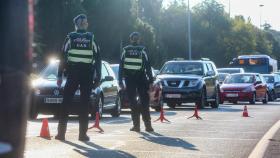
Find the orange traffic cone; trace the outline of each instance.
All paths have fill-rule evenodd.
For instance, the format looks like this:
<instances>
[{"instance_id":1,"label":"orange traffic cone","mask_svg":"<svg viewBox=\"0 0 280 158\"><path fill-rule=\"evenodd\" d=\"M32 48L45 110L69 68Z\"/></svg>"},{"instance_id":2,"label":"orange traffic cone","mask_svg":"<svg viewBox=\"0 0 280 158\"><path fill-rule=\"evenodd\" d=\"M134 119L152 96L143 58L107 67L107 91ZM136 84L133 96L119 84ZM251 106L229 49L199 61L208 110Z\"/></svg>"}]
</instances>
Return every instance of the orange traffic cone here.
<instances>
[{"instance_id":1,"label":"orange traffic cone","mask_svg":"<svg viewBox=\"0 0 280 158\"><path fill-rule=\"evenodd\" d=\"M241 116L245 117L249 117L248 110L247 111L247 106L246 105L244 106L243 115Z\"/></svg>"},{"instance_id":2,"label":"orange traffic cone","mask_svg":"<svg viewBox=\"0 0 280 158\"><path fill-rule=\"evenodd\" d=\"M99 112L96 112L96 116L95 123L92 127L88 128L89 129L96 128L100 130L99 132L104 132L104 131L100 126L99 124L100 120L99 116Z\"/></svg>"},{"instance_id":3,"label":"orange traffic cone","mask_svg":"<svg viewBox=\"0 0 280 158\"><path fill-rule=\"evenodd\" d=\"M202 119L198 114L198 108L196 104L195 106L195 110L194 115L188 118L189 119L195 117L197 118L195 119L201 119L202 121Z\"/></svg>"},{"instance_id":4,"label":"orange traffic cone","mask_svg":"<svg viewBox=\"0 0 280 158\"><path fill-rule=\"evenodd\" d=\"M45 117L42 121L42 125L40 135L40 137L47 139L51 139L50 132L49 133L48 119L46 118Z\"/></svg>"},{"instance_id":5,"label":"orange traffic cone","mask_svg":"<svg viewBox=\"0 0 280 158\"><path fill-rule=\"evenodd\" d=\"M158 119L153 122L155 122L160 120L162 122L164 121L171 122L165 118L163 108L162 106L160 112L160 117Z\"/></svg>"}]
</instances>

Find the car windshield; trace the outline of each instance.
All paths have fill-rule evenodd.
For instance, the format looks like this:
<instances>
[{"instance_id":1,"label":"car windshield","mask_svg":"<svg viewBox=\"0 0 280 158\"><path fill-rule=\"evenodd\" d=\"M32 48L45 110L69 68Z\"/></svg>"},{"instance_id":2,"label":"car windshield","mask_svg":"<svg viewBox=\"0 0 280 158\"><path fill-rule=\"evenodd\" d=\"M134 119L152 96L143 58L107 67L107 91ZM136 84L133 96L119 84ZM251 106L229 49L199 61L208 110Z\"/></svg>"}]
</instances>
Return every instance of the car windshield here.
<instances>
[{"instance_id":1,"label":"car windshield","mask_svg":"<svg viewBox=\"0 0 280 158\"><path fill-rule=\"evenodd\" d=\"M221 82L223 82L226 78L228 75L229 74L218 74L218 80Z\"/></svg>"},{"instance_id":2,"label":"car windshield","mask_svg":"<svg viewBox=\"0 0 280 158\"><path fill-rule=\"evenodd\" d=\"M118 78L119 66L120 65L115 65L111 66L111 67L116 77L117 78Z\"/></svg>"},{"instance_id":3,"label":"car windshield","mask_svg":"<svg viewBox=\"0 0 280 158\"><path fill-rule=\"evenodd\" d=\"M54 80L57 79L58 67L58 63L54 63L56 64L50 64L44 68L40 74L41 77L45 79L53 80L54 78Z\"/></svg>"},{"instance_id":4,"label":"car windshield","mask_svg":"<svg viewBox=\"0 0 280 158\"><path fill-rule=\"evenodd\" d=\"M239 75L232 75L226 78L227 79L223 82L227 84L242 83L254 83L254 75L241 75L237 74Z\"/></svg>"},{"instance_id":5,"label":"car windshield","mask_svg":"<svg viewBox=\"0 0 280 158\"><path fill-rule=\"evenodd\" d=\"M218 69L217 71L220 73L230 73L231 74L236 73L240 73L240 69Z\"/></svg>"},{"instance_id":6,"label":"car windshield","mask_svg":"<svg viewBox=\"0 0 280 158\"><path fill-rule=\"evenodd\" d=\"M274 83L274 76L263 76L264 80L265 78L266 83Z\"/></svg>"},{"instance_id":7,"label":"car windshield","mask_svg":"<svg viewBox=\"0 0 280 158\"><path fill-rule=\"evenodd\" d=\"M203 75L203 68L201 63L189 62L173 62L171 63L167 63L162 69L160 73L161 74L190 74L199 75Z\"/></svg>"}]
</instances>

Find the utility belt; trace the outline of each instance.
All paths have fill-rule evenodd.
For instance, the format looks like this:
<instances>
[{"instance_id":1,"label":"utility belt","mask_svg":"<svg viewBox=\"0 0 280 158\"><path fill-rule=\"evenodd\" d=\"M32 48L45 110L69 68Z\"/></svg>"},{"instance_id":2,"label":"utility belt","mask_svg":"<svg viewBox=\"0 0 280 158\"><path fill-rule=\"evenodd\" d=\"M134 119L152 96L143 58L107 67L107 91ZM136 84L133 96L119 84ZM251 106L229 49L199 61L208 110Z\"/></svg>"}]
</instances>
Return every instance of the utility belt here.
<instances>
[{"instance_id":1,"label":"utility belt","mask_svg":"<svg viewBox=\"0 0 280 158\"><path fill-rule=\"evenodd\" d=\"M66 68L66 72L67 74L70 73L74 72L87 73L93 73L95 69L95 68L92 64L80 63L68 63Z\"/></svg>"}]
</instances>

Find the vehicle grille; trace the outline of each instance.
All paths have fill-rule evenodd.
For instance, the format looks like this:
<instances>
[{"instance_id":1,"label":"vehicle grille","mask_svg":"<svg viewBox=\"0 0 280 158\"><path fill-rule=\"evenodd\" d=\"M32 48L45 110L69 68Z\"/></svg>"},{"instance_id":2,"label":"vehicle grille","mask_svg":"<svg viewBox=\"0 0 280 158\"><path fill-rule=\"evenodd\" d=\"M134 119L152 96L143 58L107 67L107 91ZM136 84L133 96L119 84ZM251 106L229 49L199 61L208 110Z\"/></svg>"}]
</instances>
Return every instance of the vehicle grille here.
<instances>
[{"instance_id":1,"label":"vehicle grille","mask_svg":"<svg viewBox=\"0 0 280 158\"><path fill-rule=\"evenodd\" d=\"M177 88L188 87L189 83L189 81L187 80L172 80L166 81L167 80L163 81L162 82L163 87L168 87Z\"/></svg>"},{"instance_id":2,"label":"vehicle grille","mask_svg":"<svg viewBox=\"0 0 280 158\"><path fill-rule=\"evenodd\" d=\"M179 87L179 85L181 81L167 81L167 86L172 87Z\"/></svg>"}]
</instances>

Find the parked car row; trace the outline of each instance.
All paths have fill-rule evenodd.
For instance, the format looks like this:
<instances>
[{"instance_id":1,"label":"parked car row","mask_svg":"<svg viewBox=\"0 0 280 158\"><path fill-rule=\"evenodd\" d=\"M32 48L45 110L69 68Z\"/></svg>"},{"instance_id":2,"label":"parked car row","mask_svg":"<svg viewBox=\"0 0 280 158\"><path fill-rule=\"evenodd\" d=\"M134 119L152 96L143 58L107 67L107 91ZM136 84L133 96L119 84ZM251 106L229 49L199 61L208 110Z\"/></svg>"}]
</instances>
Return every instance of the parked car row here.
<instances>
[{"instance_id":1,"label":"parked car row","mask_svg":"<svg viewBox=\"0 0 280 158\"><path fill-rule=\"evenodd\" d=\"M220 104L226 101L236 103L239 101L247 101L254 105L256 101L262 101L265 105L268 101L272 101L280 97L280 73L270 74L264 75L256 73L247 73L241 68L223 68L217 69L214 63L208 59L204 58L200 60L185 60L176 58L176 60L167 61L160 70L152 70L154 79L153 87L149 92L151 107L159 111L165 102L171 108L175 108L183 103L194 103L199 108L203 108L209 106L213 108L218 108ZM109 113L114 117L119 117L122 108L129 108L128 100L125 89L120 89L117 78L119 69L119 64L110 64L102 60L101 85L97 88L92 90L90 98L90 107L89 112L94 118L97 108L101 118L103 113ZM37 79L32 81L32 101L30 113L30 118L36 118L39 113L53 114L56 115L63 98L63 89L66 81L63 79L62 87L58 88L56 84L59 60L52 60L42 71ZM69 105L69 112L75 114L79 103L80 91L77 90L73 101L73 105ZM139 104L140 102L139 97L136 98Z\"/></svg>"}]
</instances>

